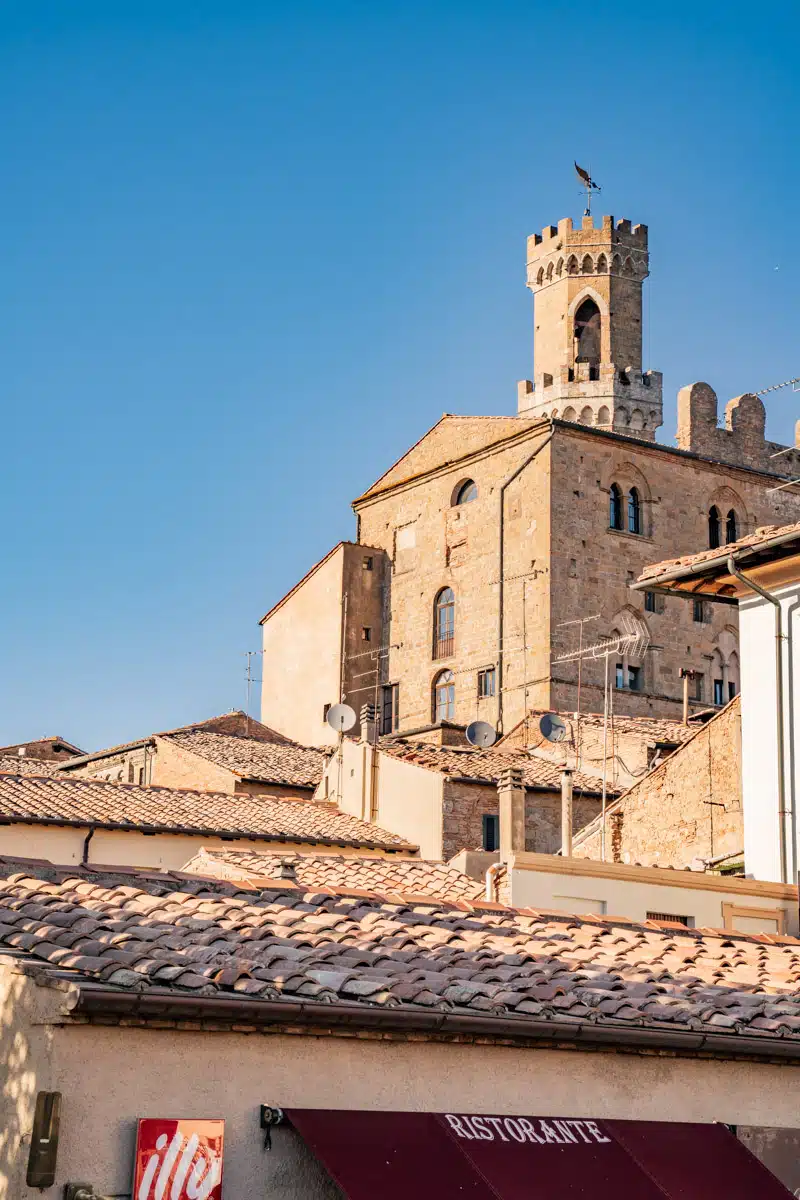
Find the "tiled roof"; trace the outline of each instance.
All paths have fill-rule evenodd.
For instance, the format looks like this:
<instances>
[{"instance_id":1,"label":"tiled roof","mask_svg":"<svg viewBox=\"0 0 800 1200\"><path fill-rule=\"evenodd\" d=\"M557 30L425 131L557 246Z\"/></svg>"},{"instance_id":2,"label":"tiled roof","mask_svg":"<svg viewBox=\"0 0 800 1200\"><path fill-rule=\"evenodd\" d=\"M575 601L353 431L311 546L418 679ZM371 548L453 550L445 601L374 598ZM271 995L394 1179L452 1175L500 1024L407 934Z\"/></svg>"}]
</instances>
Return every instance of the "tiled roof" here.
<instances>
[{"instance_id":1,"label":"tiled roof","mask_svg":"<svg viewBox=\"0 0 800 1200\"><path fill-rule=\"evenodd\" d=\"M778 1041L800 1054L800 941L787 937L672 928L608 917L571 917L464 900L449 903L373 894L309 890L276 880L261 886L227 883L171 873L143 875L124 871L81 870L0 862L0 947L40 963L98 995L97 984L111 989L111 998L135 992L137 1006L186 995L210 1001L225 996L280 1005L289 1021L315 1010L320 1025L335 1021L337 1006L347 1005L349 1026L381 1009L398 1022L427 1013L446 1021L450 1015L473 1018L468 1028L538 1030L540 1036L598 1037L610 1044L635 1029L652 1043L681 1031L695 1050L706 1045L703 1035L724 1034L723 1053L770 1053Z\"/></svg>"},{"instance_id":2,"label":"tiled roof","mask_svg":"<svg viewBox=\"0 0 800 1200\"><path fill-rule=\"evenodd\" d=\"M10 755L0 755L0 773L4 774L8 773L25 776L42 776L58 774L60 765L58 760L31 759L26 756Z\"/></svg>"},{"instance_id":3,"label":"tiled roof","mask_svg":"<svg viewBox=\"0 0 800 1200\"><path fill-rule=\"evenodd\" d=\"M614 713L613 718L613 728L617 735L640 737L645 744L664 742L680 744L692 735L697 726L687 725L680 721L646 716L627 716ZM539 729L539 718L554 710L533 710L514 727L498 745L522 745L524 735L527 731L528 745L537 746L545 740ZM604 720L603 713L580 713L580 724L583 729L602 730ZM574 711L563 711L559 713L569 729L573 730L577 723ZM554 751L558 751L559 743L548 743Z\"/></svg>"},{"instance_id":4,"label":"tiled roof","mask_svg":"<svg viewBox=\"0 0 800 1200\"><path fill-rule=\"evenodd\" d=\"M464 749L403 740L385 739L380 742L380 749L394 757L456 778L474 780L496 785L503 770L509 766L522 769L525 786L532 789L559 791L561 786L561 767L544 759L531 756L524 752L507 752L466 747ZM597 779L576 771L573 777L574 789L591 795L599 795Z\"/></svg>"},{"instance_id":5,"label":"tiled roof","mask_svg":"<svg viewBox=\"0 0 800 1200\"><path fill-rule=\"evenodd\" d=\"M273 743L241 736L201 731L177 731L166 736L171 743L229 770L240 778L267 783L313 788L319 783L328 757L323 751L290 743Z\"/></svg>"},{"instance_id":6,"label":"tiled roof","mask_svg":"<svg viewBox=\"0 0 800 1200\"><path fill-rule=\"evenodd\" d=\"M100 781L59 774L51 777L0 776L0 821L65 824L106 828L146 829L184 833L192 832L253 838L376 847L403 848L409 845L400 837L343 812L326 802L239 794L235 795Z\"/></svg>"},{"instance_id":7,"label":"tiled roof","mask_svg":"<svg viewBox=\"0 0 800 1200\"><path fill-rule=\"evenodd\" d=\"M234 880L262 877L278 877L283 864L290 863L301 886L312 888L355 888L373 892L395 892L453 899L477 899L484 894L484 885L443 862L396 857L379 857L303 854L292 856L246 850L221 850L204 848L183 868L188 872Z\"/></svg>"},{"instance_id":8,"label":"tiled roof","mask_svg":"<svg viewBox=\"0 0 800 1200\"><path fill-rule=\"evenodd\" d=\"M783 526L765 526L758 528L755 532L724 546L666 560L647 566L639 577L640 582L683 567L691 567L718 559L721 567L725 566L728 556L749 548L756 549L775 538L779 538L785 535L787 540L791 540L793 535L800 537L800 523Z\"/></svg>"},{"instance_id":9,"label":"tiled roof","mask_svg":"<svg viewBox=\"0 0 800 1200\"><path fill-rule=\"evenodd\" d=\"M25 753L19 757L25 756L34 759L47 761L54 760L66 761L68 754L62 754L61 751L71 752L72 755L82 755L83 751L59 736L47 736L32 741L13 743L0 747L0 758L10 754L17 755L19 748L23 748Z\"/></svg>"}]
</instances>

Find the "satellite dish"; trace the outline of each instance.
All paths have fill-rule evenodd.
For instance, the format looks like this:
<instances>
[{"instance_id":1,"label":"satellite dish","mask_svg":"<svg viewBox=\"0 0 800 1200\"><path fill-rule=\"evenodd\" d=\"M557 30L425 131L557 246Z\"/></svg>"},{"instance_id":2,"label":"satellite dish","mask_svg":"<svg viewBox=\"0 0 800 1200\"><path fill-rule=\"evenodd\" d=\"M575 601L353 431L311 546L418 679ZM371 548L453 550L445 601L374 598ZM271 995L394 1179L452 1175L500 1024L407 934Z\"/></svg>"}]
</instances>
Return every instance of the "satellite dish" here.
<instances>
[{"instance_id":1,"label":"satellite dish","mask_svg":"<svg viewBox=\"0 0 800 1200\"><path fill-rule=\"evenodd\" d=\"M540 718L539 725L539 729L541 733L548 741L555 742L559 742L564 741L567 735L567 727L564 721L555 713L546 713Z\"/></svg>"},{"instance_id":2,"label":"satellite dish","mask_svg":"<svg viewBox=\"0 0 800 1200\"><path fill-rule=\"evenodd\" d=\"M483 721L474 721L466 728L466 739L470 745L481 748L487 748L492 746L497 739L497 734L495 729L489 724Z\"/></svg>"},{"instance_id":3,"label":"satellite dish","mask_svg":"<svg viewBox=\"0 0 800 1200\"><path fill-rule=\"evenodd\" d=\"M356 722L356 713L349 705L342 703L337 703L329 708L326 717L327 724L338 733L343 733L353 728Z\"/></svg>"}]
</instances>

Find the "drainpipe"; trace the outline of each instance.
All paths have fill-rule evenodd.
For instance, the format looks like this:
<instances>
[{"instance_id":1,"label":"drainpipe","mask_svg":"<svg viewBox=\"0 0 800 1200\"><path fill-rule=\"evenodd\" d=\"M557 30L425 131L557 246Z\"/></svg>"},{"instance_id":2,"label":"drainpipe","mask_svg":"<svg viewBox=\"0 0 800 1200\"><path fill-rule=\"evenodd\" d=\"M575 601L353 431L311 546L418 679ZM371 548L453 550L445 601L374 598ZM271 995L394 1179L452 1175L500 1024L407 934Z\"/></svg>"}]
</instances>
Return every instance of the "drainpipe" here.
<instances>
[{"instance_id":1,"label":"drainpipe","mask_svg":"<svg viewBox=\"0 0 800 1200\"><path fill-rule=\"evenodd\" d=\"M81 863L82 867L88 865L89 846L95 832L95 827L91 825L83 843L83 847Z\"/></svg>"},{"instance_id":2,"label":"drainpipe","mask_svg":"<svg viewBox=\"0 0 800 1200\"><path fill-rule=\"evenodd\" d=\"M784 728L784 691L782 612L780 601L753 580L743 575L738 569L732 556L728 556L727 571L744 586L757 594L774 606L775 618L776 694L777 726L779 838L781 873L781 882L788 883L788 860L786 838L785 776ZM793 813L791 823L794 827Z\"/></svg>"},{"instance_id":3,"label":"drainpipe","mask_svg":"<svg viewBox=\"0 0 800 1200\"><path fill-rule=\"evenodd\" d=\"M489 866L485 874L485 900L494 902L497 898L497 888L498 878L501 872L505 871L505 864L502 862L495 862Z\"/></svg>"},{"instance_id":4,"label":"drainpipe","mask_svg":"<svg viewBox=\"0 0 800 1200\"><path fill-rule=\"evenodd\" d=\"M499 606L497 661L498 712L497 725L499 734L503 732L503 645L504 623L504 501L506 489L530 464L550 442L554 436L555 428L551 419L549 434L524 461L505 479L500 488L499 539L499 565L498 582Z\"/></svg>"}]
</instances>

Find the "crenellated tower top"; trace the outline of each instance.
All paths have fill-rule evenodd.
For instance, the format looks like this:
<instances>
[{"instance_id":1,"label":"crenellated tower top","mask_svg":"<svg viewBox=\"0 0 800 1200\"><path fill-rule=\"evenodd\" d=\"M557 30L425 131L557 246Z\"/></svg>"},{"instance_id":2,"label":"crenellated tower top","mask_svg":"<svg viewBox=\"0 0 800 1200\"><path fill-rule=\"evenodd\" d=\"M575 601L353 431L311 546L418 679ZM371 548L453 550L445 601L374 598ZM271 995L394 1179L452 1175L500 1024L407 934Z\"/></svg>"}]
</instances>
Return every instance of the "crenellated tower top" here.
<instances>
[{"instance_id":1,"label":"crenellated tower top","mask_svg":"<svg viewBox=\"0 0 800 1200\"><path fill-rule=\"evenodd\" d=\"M527 284L536 297L534 342L535 386L526 380L520 385L519 412L528 415L552 415L653 440L662 419L661 373L642 370L642 283L649 273L648 226L606 215L597 226L592 216L585 216L577 229L570 217L527 238Z\"/></svg>"}]
</instances>

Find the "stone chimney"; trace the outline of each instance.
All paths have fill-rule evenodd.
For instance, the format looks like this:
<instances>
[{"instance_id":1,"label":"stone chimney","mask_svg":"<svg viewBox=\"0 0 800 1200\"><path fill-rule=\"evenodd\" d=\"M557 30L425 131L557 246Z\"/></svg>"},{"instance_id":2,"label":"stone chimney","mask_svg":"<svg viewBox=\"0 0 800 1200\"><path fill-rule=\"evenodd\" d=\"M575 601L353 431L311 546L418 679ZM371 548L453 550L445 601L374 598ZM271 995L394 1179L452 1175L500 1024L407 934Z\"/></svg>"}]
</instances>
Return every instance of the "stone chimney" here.
<instances>
[{"instance_id":1,"label":"stone chimney","mask_svg":"<svg viewBox=\"0 0 800 1200\"><path fill-rule=\"evenodd\" d=\"M507 862L512 855L525 850L525 805L526 793L523 781L523 770L518 767L509 767L502 770L498 784L500 861Z\"/></svg>"},{"instance_id":2,"label":"stone chimney","mask_svg":"<svg viewBox=\"0 0 800 1200\"><path fill-rule=\"evenodd\" d=\"M286 858L281 860L276 873L277 878L293 882L297 882L296 861L290 858Z\"/></svg>"},{"instance_id":3,"label":"stone chimney","mask_svg":"<svg viewBox=\"0 0 800 1200\"><path fill-rule=\"evenodd\" d=\"M360 716L360 742L374 745L377 741L378 732L377 717L377 711L374 704L367 703L362 706Z\"/></svg>"}]
</instances>

